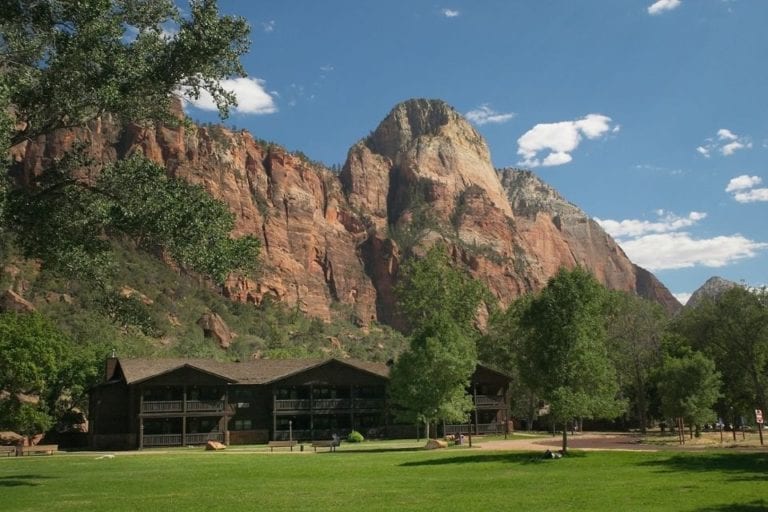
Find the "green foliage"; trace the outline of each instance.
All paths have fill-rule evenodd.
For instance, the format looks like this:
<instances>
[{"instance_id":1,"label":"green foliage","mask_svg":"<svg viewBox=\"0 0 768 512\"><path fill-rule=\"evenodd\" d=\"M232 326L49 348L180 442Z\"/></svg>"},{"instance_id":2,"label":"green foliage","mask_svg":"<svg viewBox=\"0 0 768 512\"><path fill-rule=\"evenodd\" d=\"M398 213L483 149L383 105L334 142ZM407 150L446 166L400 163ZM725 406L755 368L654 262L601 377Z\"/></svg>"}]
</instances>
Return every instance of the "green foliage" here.
<instances>
[{"instance_id":1,"label":"green foliage","mask_svg":"<svg viewBox=\"0 0 768 512\"><path fill-rule=\"evenodd\" d=\"M18 431L24 435L32 435L46 430L52 423L46 399L55 388L54 384L62 369L66 367L71 357L69 346L64 336L41 316L36 314L22 315L11 313L2 313L0 317L0 389L8 394L0 399L0 427Z\"/></svg>"},{"instance_id":2,"label":"green foliage","mask_svg":"<svg viewBox=\"0 0 768 512\"><path fill-rule=\"evenodd\" d=\"M398 308L412 329L417 330L422 326L433 324L443 318L448 318L468 334L476 334L474 327L474 319L483 300L490 302L488 290L478 281L474 280L464 272L453 267L448 255L443 247L433 246L423 258L410 258L401 268L396 292Z\"/></svg>"},{"instance_id":3,"label":"green foliage","mask_svg":"<svg viewBox=\"0 0 768 512\"><path fill-rule=\"evenodd\" d=\"M608 356L602 317L606 302L606 290L585 270L577 268L573 270L561 269L548 283L541 293L534 297L522 316L522 326L529 331L523 338L522 350L517 354L521 377L550 404L550 414L555 421L564 422L576 417L616 417L626 406L617 396L619 392L615 369ZM567 449L566 429L564 429L563 450Z\"/></svg>"},{"instance_id":4,"label":"green foliage","mask_svg":"<svg viewBox=\"0 0 768 512\"><path fill-rule=\"evenodd\" d=\"M452 421L465 421L473 406L471 398L467 395L466 390L477 361L475 345L463 329L446 314L432 318L429 323L423 325L411 338L410 348L399 357L392 369L390 391L394 404L400 408L401 419L421 422L428 426L432 422L439 420Z\"/></svg>"},{"instance_id":5,"label":"green foliage","mask_svg":"<svg viewBox=\"0 0 768 512\"><path fill-rule=\"evenodd\" d=\"M4 158L11 146L61 128L79 127L107 112L127 121L175 121L169 116L171 101L181 91L195 98L204 90L212 95L223 117L236 98L221 87L219 80L244 73L238 58L248 49L248 26L241 18L219 15L215 1L193 0L185 14L170 1L95 0L87 2L10 2L0 10L0 68L0 149ZM103 282L110 262L105 235L125 234L154 250L166 252L181 265L222 282L229 272L252 268L259 246L254 238L229 239L234 219L223 204L212 199L200 188L166 177L161 169L138 156L112 165L101 172L98 165L88 160L83 150L76 150L48 168L30 186L4 187L0 210L5 224L12 228L25 255L42 259L49 268ZM162 34L168 28L175 30L173 37Z\"/></svg>"},{"instance_id":6,"label":"green foliage","mask_svg":"<svg viewBox=\"0 0 768 512\"><path fill-rule=\"evenodd\" d=\"M25 126L12 137L13 144L62 127L78 126L108 111L126 120L168 119L170 101L180 88L195 98L204 90L209 91L223 116L235 102L234 96L220 86L220 79L245 75L238 58L248 50L248 24L240 17L220 16L215 0L193 0L184 12L169 0L151 0L138 2L129 0L93 0L85 2L6 2L0 12L0 31L2 38L0 57L9 92L10 103L14 105L17 119ZM166 29L176 30L175 36L169 37L162 32Z\"/></svg>"},{"instance_id":7,"label":"green foliage","mask_svg":"<svg viewBox=\"0 0 768 512\"><path fill-rule=\"evenodd\" d=\"M110 245L103 234L124 235L136 241L138 246L152 252L165 252L181 265L222 282L231 271L253 269L258 252L258 240L249 236L234 240L228 236L234 225L234 217L224 204L214 199L198 186L166 177L162 168L139 156L120 161L107 167L92 185L73 178L73 173L88 164L80 151L70 154L43 173L31 188L18 188L10 194L6 220L27 257L41 258L51 269L67 274L73 274L103 282L108 271Z\"/></svg>"},{"instance_id":8,"label":"green foliage","mask_svg":"<svg viewBox=\"0 0 768 512\"><path fill-rule=\"evenodd\" d=\"M669 321L660 305L628 293L615 291L610 293L605 322L609 354L617 370L619 381L624 393L630 400L630 408L640 428L644 432L647 426L652 383L651 374L661 365L661 341Z\"/></svg>"},{"instance_id":9,"label":"green foliage","mask_svg":"<svg viewBox=\"0 0 768 512\"><path fill-rule=\"evenodd\" d=\"M688 424L698 424L711 421L716 417L712 407L721 395L719 390L721 385L720 373L716 371L715 363L700 352L685 349L680 356L665 355L663 363L656 376L660 395L663 413L670 418L683 417Z\"/></svg>"},{"instance_id":10,"label":"green foliage","mask_svg":"<svg viewBox=\"0 0 768 512\"><path fill-rule=\"evenodd\" d=\"M363 435L359 432L355 430L352 430L348 435L346 440L351 443L361 443L365 440Z\"/></svg>"},{"instance_id":11,"label":"green foliage","mask_svg":"<svg viewBox=\"0 0 768 512\"><path fill-rule=\"evenodd\" d=\"M693 308L687 308L673 323L672 330L684 339L687 345L704 353L713 360L727 385L723 389L726 406L744 414L756 408L768 410L768 304L764 290L751 291L741 287L734 287L720 296L717 301L706 300Z\"/></svg>"}]
</instances>

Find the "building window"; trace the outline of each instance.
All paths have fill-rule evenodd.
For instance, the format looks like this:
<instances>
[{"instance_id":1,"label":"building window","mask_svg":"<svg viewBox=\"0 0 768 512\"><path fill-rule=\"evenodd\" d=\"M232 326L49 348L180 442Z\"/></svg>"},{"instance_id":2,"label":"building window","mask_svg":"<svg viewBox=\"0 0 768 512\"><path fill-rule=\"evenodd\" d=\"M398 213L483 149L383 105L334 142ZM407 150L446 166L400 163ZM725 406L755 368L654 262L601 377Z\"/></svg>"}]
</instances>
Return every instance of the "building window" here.
<instances>
[{"instance_id":1,"label":"building window","mask_svg":"<svg viewBox=\"0 0 768 512\"><path fill-rule=\"evenodd\" d=\"M252 430L252 419L238 419L233 421L233 426L231 430L237 431L248 430Z\"/></svg>"}]
</instances>

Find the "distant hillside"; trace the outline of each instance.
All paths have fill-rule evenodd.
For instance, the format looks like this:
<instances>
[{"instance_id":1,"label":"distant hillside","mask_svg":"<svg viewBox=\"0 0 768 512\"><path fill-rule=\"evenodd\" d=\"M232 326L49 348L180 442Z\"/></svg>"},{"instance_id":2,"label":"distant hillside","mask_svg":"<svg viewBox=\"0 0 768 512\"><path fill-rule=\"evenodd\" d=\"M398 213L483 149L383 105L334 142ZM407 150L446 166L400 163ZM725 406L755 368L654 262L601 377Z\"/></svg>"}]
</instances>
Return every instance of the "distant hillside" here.
<instances>
[{"instance_id":1,"label":"distant hillside","mask_svg":"<svg viewBox=\"0 0 768 512\"><path fill-rule=\"evenodd\" d=\"M716 300L724 293L730 289L741 285L737 283L715 276L710 278L692 294L685 306L687 308L694 308L705 299Z\"/></svg>"}]
</instances>

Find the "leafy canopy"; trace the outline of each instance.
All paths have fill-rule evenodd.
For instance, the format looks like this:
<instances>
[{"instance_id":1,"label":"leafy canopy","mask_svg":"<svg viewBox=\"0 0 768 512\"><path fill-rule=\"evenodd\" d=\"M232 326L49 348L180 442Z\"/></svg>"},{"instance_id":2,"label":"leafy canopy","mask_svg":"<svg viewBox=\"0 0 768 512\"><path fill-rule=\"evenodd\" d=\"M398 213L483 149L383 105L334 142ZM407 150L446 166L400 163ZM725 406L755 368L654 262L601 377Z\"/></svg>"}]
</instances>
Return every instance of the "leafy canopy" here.
<instances>
[{"instance_id":1,"label":"leafy canopy","mask_svg":"<svg viewBox=\"0 0 768 512\"><path fill-rule=\"evenodd\" d=\"M617 399L618 389L615 369L608 356L605 340L605 330L602 321L607 291L585 270L578 268L573 270L561 269L538 295L533 298L522 316L522 324L529 332L524 336L522 350L517 354L520 374L550 405L550 415L557 421L564 422L577 417L614 417L624 409L625 403ZM567 445L564 428L564 450Z\"/></svg>"},{"instance_id":2,"label":"leafy canopy","mask_svg":"<svg viewBox=\"0 0 768 512\"><path fill-rule=\"evenodd\" d=\"M396 289L399 307L413 329L408 350L401 354L393 367L390 390L393 400L401 409L403 419L412 419L427 424L440 419L450 421L464 421L472 408L472 402L466 391L477 363L474 322L476 312L485 294L484 287L460 270L453 267L443 247L435 246L421 259L411 258L402 268L401 280Z\"/></svg>"},{"instance_id":3,"label":"leafy canopy","mask_svg":"<svg viewBox=\"0 0 768 512\"><path fill-rule=\"evenodd\" d=\"M211 94L223 117L235 102L234 95L220 87L221 79L245 74L238 58L248 49L248 26L242 18L220 15L215 0L192 0L186 15L170 0L88 0L76 2L50 0L43 2L9 1L0 10L0 148L4 156L16 145L62 128L80 127L107 112L125 121L144 122L157 121L174 122L169 113L172 100L182 93L197 98L204 90ZM211 199L202 189L165 176L160 168L139 156L105 167L87 158L82 148L77 148L26 183L1 183L3 222L12 232L27 257L40 258L48 268L99 279L109 266L107 235L127 235L145 248L162 251L183 266L222 282L229 272L248 269L258 255L258 242L252 237L230 240L233 217L222 204Z\"/></svg>"}]
</instances>

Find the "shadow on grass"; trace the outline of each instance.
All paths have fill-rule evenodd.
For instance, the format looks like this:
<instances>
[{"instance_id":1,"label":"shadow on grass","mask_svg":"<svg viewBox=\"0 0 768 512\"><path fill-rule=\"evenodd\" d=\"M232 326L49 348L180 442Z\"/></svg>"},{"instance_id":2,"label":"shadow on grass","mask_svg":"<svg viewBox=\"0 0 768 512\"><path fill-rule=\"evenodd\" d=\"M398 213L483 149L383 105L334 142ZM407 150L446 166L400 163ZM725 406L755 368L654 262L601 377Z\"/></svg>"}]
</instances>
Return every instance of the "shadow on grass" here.
<instances>
[{"instance_id":1,"label":"shadow on grass","mask_svg":"<svg viewBox=\"0 0 768 512\"><path fill-rule=\"evenodd\" d=\"M41 484L34 480L38 480L52 478L47 476L26 474L24 475L12 475L0 477L0 487L8 487L31 486L37 486Z\"/></svg>"},{"instance_id":2,"label":"shadow on grass","mask_svg":"<svg viewBox=\"0 0 768 512\"><path fill-rule=\"evenodd\" d=\"M698 512L763 512L768 511L768 501L762 500L758 500L747 503L734 503L698 509Z\"/></svg>"},{"instance_id":3,"label":"shadow on grass","mask_svg":"<svg viewBox=\"0 0 768 512\"><path fill-rule=\"evenodd\" d=\"M409 452L424 451L424 447L401 447L397 448L393 447L394 448L376 448L372 449L360 448L343 449L339 448L338 453L386 453Z\"/></svg>"},{"instance_id":4,"label":"shadow on grass","mask_svg":"<svg viewBox=\"0 0 768 512\"><path fill-rule=\"evenodd\" d=\"M655 466L666 472L718 472L731 476L733 481L768 481L768 474L764 471L768 465L768 453L725 453L691 454L676 454L667 458L643 462L639 465L646 466ZM767 508L756 510L768 510Z\"/></svg>"},{"instance_id":5,"label":"shadow on grass","mask_svg":"<svg viewBox=\"0 0 768 512\"><path fill-rule=\"evenodd\" d=\"M496 463L532 464L537 463L550 463L554 464L564 459L548 459L543 457L543 453L535 452L516 452L512 453L488 453L448 457L417 461L406 462L401 464L402 467L431 466L436 466L453 464ZM565 459L581 458L586 456L584 452L569 452Z\"/></svg>"}]
</instances>

